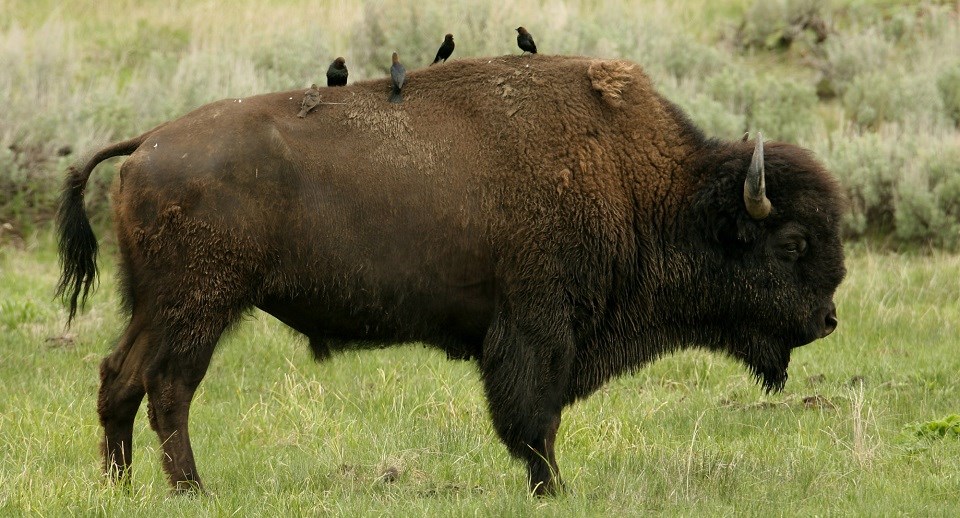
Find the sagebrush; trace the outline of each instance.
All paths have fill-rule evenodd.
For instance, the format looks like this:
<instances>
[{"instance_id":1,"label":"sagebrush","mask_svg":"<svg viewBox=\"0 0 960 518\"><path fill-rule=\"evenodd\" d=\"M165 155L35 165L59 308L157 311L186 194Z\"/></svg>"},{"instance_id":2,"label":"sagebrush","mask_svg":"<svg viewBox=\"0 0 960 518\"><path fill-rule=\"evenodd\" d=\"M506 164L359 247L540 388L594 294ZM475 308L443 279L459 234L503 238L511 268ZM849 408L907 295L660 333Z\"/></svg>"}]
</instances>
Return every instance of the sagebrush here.
<instances>
[{"instance_id":1,"label":"sagebrush","mask_svg":"<svg viewBox=\"0 0 960 518\"><path fill-rule=\"evenodd\" d=\"M846 228L850 237L875 239L892 246L934 246L952 250L960 248L957 189L952 182L960 172L960 62L954 49L960 48L960 6L955 2L876 3L859 0L696 1L673 5L663 1L578 0L502 5L472 0L372 3L290 1L277 5L254 2L186 1L173 10L159 4L134 5L115 0L98 4L98 9L46 1L0 5L0 92L5 100L5 115L0 121L0 220L27 226L50 219L64 169L75 159L112 140L130 137L212 100L301 87L320 81L328 63L336 56L345 56L353 81L387 74L392 50L398 51L409 69L428 65L445 32L455 33L457 45L453 58L516 53L514 28L522 23L534 34L542 52L628 59L642 64L662 92L684 108L712 136L733 140L747 131L763 130L765 136L813 148L841 179L851 199ZM105 215L109 169L86 196L93 218Z\"/></svg>"}]
</instances>

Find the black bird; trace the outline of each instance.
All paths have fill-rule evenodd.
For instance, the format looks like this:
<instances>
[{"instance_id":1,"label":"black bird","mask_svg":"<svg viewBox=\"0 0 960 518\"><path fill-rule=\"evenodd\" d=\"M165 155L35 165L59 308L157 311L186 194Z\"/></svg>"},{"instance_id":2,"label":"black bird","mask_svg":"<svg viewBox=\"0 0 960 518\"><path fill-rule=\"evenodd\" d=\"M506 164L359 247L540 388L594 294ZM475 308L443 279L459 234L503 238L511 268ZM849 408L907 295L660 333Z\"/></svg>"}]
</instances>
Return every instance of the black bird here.
<instances>
[{"instance_id":1,"label":"black bird","mask_svg":"<svg viewBox=\"0 0 960 518\"><path fill-rule=\"evenodd\" d=\"M392 90L389 99L390 103L400 103L403 101L402 96L402 89L405 79L405 69L399 60L398 53L394 52L392 56L391 76L392 80Z\"/></svg>"},{"instance_id":2,"label":"black bird","mask_svg":"<svg viewBox=\"0 0 960 518\"><path fill-rule=\"evenodd\" d=\"M529 52L532 54L537 54L537 47L531 34L524 27L520 26L515 30L518 32L517 43L520 49L524 51L524 53Z\"/></svg>"},{"instance_id":3,"label":"black bird","mask_svg":"<svg viewBox=\"0 0 960 518\"><path fill-rule=\"evenodd\" d=\"M302 118L320 103L320 95L319 88L316 84L312 84L310 88L304 92L304 97L301 103L301 109L297 116Z\"/></svg>"},{"instance_id":4,"label":"black bird","mask_svg":"<svg viewBox=\"0 0 960 518\"><path fill-rule=\"evenodd\" d=\"M435 58L432 64L435 64L442 61L445 62L450 57L454 50L455 46L452 34L446 34L443 42L439 48Z\"/></svg>"},{"instance_id":5,"label":"black bird","mask_svg":"<svg viewBox=\"0 0 960 518\"><path fill-rule=\"evenodd\" d=\"M347 83L348 71L345 65L345 59L342 57L337 57L331 64L326 72L327 84L328 87L334 87L345 86Z\"/></svg>"}]
</instances>

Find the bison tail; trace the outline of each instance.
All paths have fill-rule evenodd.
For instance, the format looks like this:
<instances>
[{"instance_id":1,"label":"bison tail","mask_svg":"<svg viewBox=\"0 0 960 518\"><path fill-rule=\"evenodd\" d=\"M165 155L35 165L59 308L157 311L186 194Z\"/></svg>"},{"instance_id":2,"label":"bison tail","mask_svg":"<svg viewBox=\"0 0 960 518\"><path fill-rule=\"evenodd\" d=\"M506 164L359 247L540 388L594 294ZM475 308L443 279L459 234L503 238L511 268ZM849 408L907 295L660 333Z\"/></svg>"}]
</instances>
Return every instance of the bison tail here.
<instances>
[{"instance_id":1,"label":"bison tail","mask_svg":"<svg viewBox=\"0 0 960 518\"><path fill-rule=\"evenodd\" d=\"M73 165L68 169L57 213L58 249L62 270L56 293L69 307L67 326L68 328L76 314L78 306L84 305L98 272L96 261L98 249L97 241L84 207L84 191L91 172L102 161L112 157L131 154L149 136L149 132L136 138L114 144L100 150L79 169Z\"/></svg>"},{"instance_id":2,"label":"bison tail","mask_svg":"<svg viewBox=\"0 0 960 518\"><path fill-rule=\"evenodd\" d=\"M83 196L86 180L75 167L71 167L68 171L57 214L59 253L62 271L56 293L66 304L69 299L68 327L76 314L79 300L81 305L85 303L90 289L97 275L96 257L98 249L98 245L83 204Z\"/></svg>"}]
</instances>

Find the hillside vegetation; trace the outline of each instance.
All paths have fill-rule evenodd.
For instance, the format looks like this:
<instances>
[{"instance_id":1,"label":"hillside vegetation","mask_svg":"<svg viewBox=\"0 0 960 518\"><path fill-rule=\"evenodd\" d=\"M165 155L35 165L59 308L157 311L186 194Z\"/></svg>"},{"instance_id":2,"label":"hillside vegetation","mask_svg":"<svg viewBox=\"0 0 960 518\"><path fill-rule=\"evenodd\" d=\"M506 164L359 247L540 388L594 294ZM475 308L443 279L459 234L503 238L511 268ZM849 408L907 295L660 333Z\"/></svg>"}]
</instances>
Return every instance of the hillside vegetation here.
<instances>
[{"instance_id":1,"label":"hillside vegetation","mask_svg":"<svg viewBox=\"0 0 960 518\"><path fill-rule=\"evenodd\" d=\"M210 0L165 2L40 0L0 3L0 94L5 101L0 132L0 219L24 226L50 218L63 169L78 156L110 141L132 136L212 100L301 87L320 81L327 64L338 55L346 57L352 80L386 75L391 51L398 50L409 68L427 65L446 31L456 34L456 58L516 53L514 28L522 23L534 33L542 52L628 59L642 64L664 94L680 104L712 136L728 139L761 129L766 137L794 142L813 149L841 179L852 202L845 229L850 237L872 237L894 246L914 244L960 248L960 2L899 2L875 0L663 1L588 0L497 3L474 0L403 2L298 1L272 2ZM104 215L108 173L99 172L87 201L94 215Z\"/></svg>"}]
</instances>

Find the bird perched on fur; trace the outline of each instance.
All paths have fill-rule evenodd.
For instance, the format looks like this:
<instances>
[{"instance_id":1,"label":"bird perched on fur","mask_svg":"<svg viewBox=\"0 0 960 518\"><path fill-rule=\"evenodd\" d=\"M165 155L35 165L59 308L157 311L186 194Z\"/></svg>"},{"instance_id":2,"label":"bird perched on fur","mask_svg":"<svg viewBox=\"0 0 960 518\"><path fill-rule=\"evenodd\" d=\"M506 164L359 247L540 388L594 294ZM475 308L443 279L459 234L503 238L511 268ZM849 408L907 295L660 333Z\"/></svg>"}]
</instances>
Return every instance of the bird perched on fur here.
<instances>
[{"instance_id":1,"label":"bird perched on fur","mask_svg":"<svg viewBox=\"0 0 960 518\"><path fill-rule=\"evenodd\" d=\"M451 55L454 50L455 46L452 34L446 34L443 42L439 48L432 64L435 64L442 61L445 62Z\"/></svg>"},{"instance_id":2,"label":"bird perched on fur","mask_svg":"<svg viewBox=\"0 0 960 518\"><path fill-rule=\"evenodd\" d=\"M515 30L518 32L517 43L520 49L524 51L524 53L529 52L532 54L537 54L537 47L531 34L524 27L520 26Z\"/></svg>"},{"instance_id":3,"label":"bird perched on fur","mask_svg":"<svg viewBox=\"0 0 960 518\"><path fill-rule=\"evenodd\" d=\"M347 83L348 71L345 65L345 59L342 57L337 57L331 64L326 72L327 84L328 87L334 87L345 86Z\"/></svg>"},{"instance_id":4,"label":"bird perched on fur","mask_svg":"<svg viewBox=\"0 0 960 518\"><path fill-rule=\"evenodd\" d=\"M301 103L301 109L297 116L302 118L320 103L320 95L319 88L316 84L312 84L310 88L304 92L304 97Z\"/></svg>"},{"instance_id":5,"label":"bird perched on fur","mask_svg":"<svg viewBox=\"0 0 960 518\"><path fill-rule=\"evenodd\" d=\"M392 103L400 103L403 101L402 94L402 89L405 79L405 69L399 60L398 53L393 51L392 58L391 74L392 84L392 88L389 100Z\"/></svg>"}]
</instances>

